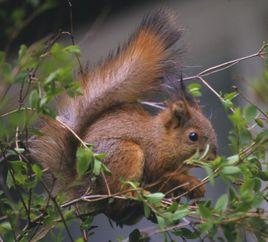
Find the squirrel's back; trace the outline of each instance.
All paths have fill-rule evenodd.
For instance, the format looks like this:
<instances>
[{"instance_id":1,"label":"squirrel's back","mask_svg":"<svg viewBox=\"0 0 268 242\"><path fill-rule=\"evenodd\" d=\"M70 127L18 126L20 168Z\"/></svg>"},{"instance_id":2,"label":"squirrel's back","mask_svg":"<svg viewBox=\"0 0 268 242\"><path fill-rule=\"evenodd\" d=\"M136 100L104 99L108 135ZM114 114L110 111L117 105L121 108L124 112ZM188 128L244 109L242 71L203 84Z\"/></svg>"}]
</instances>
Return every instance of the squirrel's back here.
<instances>
[{"instance_id":1,"label":"squirrel's back","mask_svg":"<svg viewBox=\"0 0 268 242\"><path fill-rule=\"evenodd\" d=\"M45 125L42 130L43 135L33 140L30 145L31 156L43 165L51 170L56 174L64 171L69 170L70 176L75 176L75 168L74 168L76 152L79 142L66 126L72 129L78 136L83 137L89 126L105 113L119 106L129 103L137 103L139 100L148 98L151 94L161 90L167 75L174 75L177 71L181 61L176 59L177 55L176 51L173 47L182 34L182 30L177 24L173 15L167 11L159 10L145 17L135 32L133 33L128 42L118 49L116 53L110 56L101 64L93 70L89 71L79 79L82 87L83 95L72 98L66 96L63 100L63 105L58 108L58 115L57 120L47 119Z\"/></svg>"}]
</instances>

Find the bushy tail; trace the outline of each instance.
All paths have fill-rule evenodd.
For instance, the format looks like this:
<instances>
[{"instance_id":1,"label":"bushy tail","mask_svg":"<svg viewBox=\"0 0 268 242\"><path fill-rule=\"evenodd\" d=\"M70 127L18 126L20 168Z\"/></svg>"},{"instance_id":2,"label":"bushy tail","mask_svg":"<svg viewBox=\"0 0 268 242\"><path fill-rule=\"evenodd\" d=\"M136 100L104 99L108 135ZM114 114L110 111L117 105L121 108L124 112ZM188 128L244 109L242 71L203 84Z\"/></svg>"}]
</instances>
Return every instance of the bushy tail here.
<instances>
[{"instance_id":1,"label":"bushy tail","mask_svg":"<svg viewBox=\"0 0 268 242\"><path fill-rule=\"evenodd\" d=\"M125 45L118 49L116 53L108 57L109 58L92 71L89 72L80 80L84 94L73 99L66 97L63 106L59 108L59 114L58 119L62 121L74 130L79 136L83 136L85 129L102 114L113 107L126 103L132 103L147 97L153 92L161 90L165 75L175 72L179 64L176 59L176 50L171 49L175 42L180 38L182 31L177 25L174 16L167 11L159 10L145 17L138 28ZM62 125L52 120L43 129L44 135L39 138L32 143L31 148L32 155L45 166L57 172L67 165L73 164L78 143L75 137Z\"/></svg>"}]
</instances>

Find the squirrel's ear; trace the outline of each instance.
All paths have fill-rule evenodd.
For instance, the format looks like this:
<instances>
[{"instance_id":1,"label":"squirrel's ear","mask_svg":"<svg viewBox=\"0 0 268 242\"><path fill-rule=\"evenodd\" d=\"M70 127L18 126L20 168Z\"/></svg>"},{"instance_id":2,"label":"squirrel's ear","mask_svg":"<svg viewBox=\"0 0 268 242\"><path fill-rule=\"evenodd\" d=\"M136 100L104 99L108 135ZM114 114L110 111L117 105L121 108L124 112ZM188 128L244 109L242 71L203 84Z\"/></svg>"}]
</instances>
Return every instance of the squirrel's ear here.
<instances>
[{"instance_id":1,"label":"squirrel's ear","mask_svg":"<svg viewBox=\"0 0 268 242\"><path fill-rule=\"evenodd\" d=\"M190 116L189 108L188 104L184 101L178 101L176 102L171 104L168 109L164 119L165 127L171 129L169 128L174 128L181 127L189 120Z\"/></svg>"}]
</instances>

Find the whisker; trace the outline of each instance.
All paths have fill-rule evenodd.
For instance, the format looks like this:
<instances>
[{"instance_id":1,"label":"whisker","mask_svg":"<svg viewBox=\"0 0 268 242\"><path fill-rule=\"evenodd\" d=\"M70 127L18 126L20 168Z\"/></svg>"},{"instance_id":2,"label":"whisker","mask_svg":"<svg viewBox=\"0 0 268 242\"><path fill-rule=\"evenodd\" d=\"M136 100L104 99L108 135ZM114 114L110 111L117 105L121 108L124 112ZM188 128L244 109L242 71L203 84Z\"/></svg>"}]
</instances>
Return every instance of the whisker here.
<instances>
[{"instance_id":1,"label":"whisker","mask_svg":"<svg viewBox=\"0 0 268 242\"><path fill-rule=\"evenodd\" d=\"M162 110L165 109L165 106L160 106L165 104L161 103L162 102L152 102L140 101L139 103L153 107L157 108Z\"/></svg>"}]
</instances>

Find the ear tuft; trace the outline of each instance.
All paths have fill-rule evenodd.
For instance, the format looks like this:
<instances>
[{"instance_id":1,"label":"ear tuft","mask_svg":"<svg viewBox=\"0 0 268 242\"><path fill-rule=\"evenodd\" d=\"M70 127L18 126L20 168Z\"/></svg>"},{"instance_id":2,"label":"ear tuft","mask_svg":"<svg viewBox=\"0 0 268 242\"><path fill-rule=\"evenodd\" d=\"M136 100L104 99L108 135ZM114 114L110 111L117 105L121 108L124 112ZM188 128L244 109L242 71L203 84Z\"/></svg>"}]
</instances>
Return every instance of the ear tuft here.
<instances>
[{"instance_id":1,"label":"ear tuft","mask_svg":"<svg viewBox=\"0 0 268 242\"><path fill-rule=\"evenodd\" d=\"M189 108L186 102L182 101L178 101L171 104L170 105L164 112L162 115L162 118L164 122L166 128L170 129L174 129L180 127L181 127L189 120L190 116Z\"/></svg>"},{"instance_id":2,"label":"ear tuft","mask_svg":"<svg viewBox=\"0 0 268 242\"><path fill-rule=\"evenodd\" d=\"M186 107L185 103L181 101L177 101L177 102L172 104L171 106L171 110L174 116L179 118L183 117L186 112Z\"/></svg>"},{"instance_id":3,"label":"ear tuft","mask_svg":"<svg viewBox=\"0 0 268 242\"><path fill-rule=\"evenodd\" d=\"M179 126L183 126L185 123L190 117L189 107L186 101L178 101L174 103L173 103L171 108L173 116L178 120L178 124Z\"/></svg>"}]
</instances>

